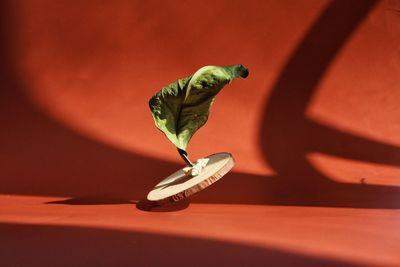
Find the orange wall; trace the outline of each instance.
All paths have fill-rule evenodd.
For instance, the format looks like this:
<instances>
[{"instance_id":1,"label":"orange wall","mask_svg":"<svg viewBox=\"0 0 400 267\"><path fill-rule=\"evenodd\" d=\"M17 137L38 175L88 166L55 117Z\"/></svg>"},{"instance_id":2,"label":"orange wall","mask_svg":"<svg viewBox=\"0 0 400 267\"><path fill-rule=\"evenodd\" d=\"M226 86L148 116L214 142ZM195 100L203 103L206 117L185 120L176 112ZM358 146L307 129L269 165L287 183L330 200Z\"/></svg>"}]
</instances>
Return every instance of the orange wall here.
<instances>
[{"instance_id":1,"label":"orange wall","mask_svg":"<svg viewBox=\"0 0 400 267\"><path fill-rule=\"evenodd\" d=\"M1 147L0 164L1 194L16 194L68 196L101 196L140 199L153 185L183 164L171 143L155 128L147 104L149 98L159 89L178 78L187 76L203 65L245 64L251 73L246 80L236 80L218 96L207 124L192 139L188 151L195 158L222 151L232 152L237 162L236 169L213 188L201 193L193 200L205 202L346 206L376 206L391 207L400 205L400 106L399 72L400 68L400 1L295 1L84 1L1 1L1 48L0 137Z\"/></svg>"}]
</instances>

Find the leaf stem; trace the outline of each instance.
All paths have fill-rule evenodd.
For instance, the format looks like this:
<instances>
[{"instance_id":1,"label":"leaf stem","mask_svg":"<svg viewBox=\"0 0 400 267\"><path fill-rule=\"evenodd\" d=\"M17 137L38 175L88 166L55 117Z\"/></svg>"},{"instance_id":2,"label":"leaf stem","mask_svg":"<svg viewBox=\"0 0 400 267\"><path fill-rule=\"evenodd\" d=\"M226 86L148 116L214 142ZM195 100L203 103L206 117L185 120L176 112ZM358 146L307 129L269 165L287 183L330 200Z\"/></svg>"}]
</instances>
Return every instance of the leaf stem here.
<instances>
[{"instance_id":1,"label":"leaf stem","mask_svg":"<svg viewBox=\"0 0 400 267\"><path fill-rule=\"evenodd\" d=\"M178 151L183 160L190 166L193 167L194 165L190 160L186 151L179 148L177 148Z\"/></svg>"}]
</instances>

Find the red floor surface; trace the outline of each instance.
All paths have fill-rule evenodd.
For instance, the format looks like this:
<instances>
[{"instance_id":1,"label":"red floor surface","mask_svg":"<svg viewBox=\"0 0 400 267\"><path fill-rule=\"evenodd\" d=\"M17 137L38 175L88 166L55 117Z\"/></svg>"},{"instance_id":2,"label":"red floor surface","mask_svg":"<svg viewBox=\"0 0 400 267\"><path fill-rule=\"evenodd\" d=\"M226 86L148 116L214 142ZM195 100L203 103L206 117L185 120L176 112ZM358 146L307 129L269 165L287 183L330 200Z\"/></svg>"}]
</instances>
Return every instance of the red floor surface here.
<instances>
[{"instance_id":1,"label":"red floor surface","mask_svg":"<svg viewBox=\"0 0 400 267\"><path fill-rule=\"evenodd\" d=\"M113 204L107 203L103 205L78 202L71 205L56 203L59 198L37 197L1 196L2 205L0 219L0 231L2 239L0 254L3 266L167 266L178 265L201 266L392 266L400 266L399 247L400 234L398 230L400 212L395 210L277 206L261 205L192 204L184 210L172 212L147 212L136 209L134 204L129 203Z\"/></svg>"},{"instance_id":2,"label":"red floor surface","mask_svg":"<svg viewBox=\"0 0 400 267\"><path fill-rule=\"evenodd\" d=\"M0 2L0 195L0 266L166 266L182 264L194 266L400 266L400 105L400 1L341 0L188 1L97 1L10 0ZM204 65L225 65L243 64L251 70L248 79L236 80L218 95L207 123L193 138L187 150L193 159L221 151L233 153L237 163L231 172L210 188L193 196L189 202L149 212L141 201L156 183L183 165L174 147L155 127L148 108L148 99L162 87L179 78L185 77Z\"/></svg>"}]
</instances>

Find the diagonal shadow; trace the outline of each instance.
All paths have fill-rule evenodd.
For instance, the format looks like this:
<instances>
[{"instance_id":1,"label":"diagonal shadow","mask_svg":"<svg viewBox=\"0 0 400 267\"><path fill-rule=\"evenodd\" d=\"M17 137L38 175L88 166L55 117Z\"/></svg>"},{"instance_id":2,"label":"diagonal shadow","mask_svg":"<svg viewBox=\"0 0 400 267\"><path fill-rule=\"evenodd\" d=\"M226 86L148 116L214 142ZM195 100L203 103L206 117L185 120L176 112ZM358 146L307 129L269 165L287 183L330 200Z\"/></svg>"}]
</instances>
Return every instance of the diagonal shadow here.
<instances>
[{"instance_id":1,"label":"diagonal shadow","mask_svg":"<svg viewBox=\"0 0 400 267\"><path fill-rule=\"evenodd\" d=\"M336 0L331 2L303 39L293 54L273 87L272 93L266 106L260 132L260 140L265 159L278 174L279 181L273 185L273 202L291 205L367 207L399 207L400 193L399 188L386 186L364 185L356 185L333 182L316 170L305 158L308 153L317 151L329 154L357 160L396 165L400 165L400 148L370 140L321 125L306 118L305 113L312 97L321 79L337 53L343 46L365 17L374 6L377 1L372 0L364 1L344 1Z\"/></svg>"},{"instance_id":2,"label":"diagonal shadow","mask_svg":"<svg viewBox=\"0 0 400 267\"><path fill-rule=\"evenodd\" d=\"M150 233L144 233L135 231L74 226L39 225L23 224L0 223L0 232L2 239L0 246L0 254L2 266L178 266L292 266L305 266L350 267L363 266L363 264L316 255L305 255L291 251L272 248L264 248L251 245L224 241Z\"/></svg>"},{"instance_id":3,"label":"diagonal shadow","mask_svg":"<svg viewBox=\"0 0 400 267\"><path fill-rule=\"evenodd\" d=\"M334 1L328 7L297 49L275 85L264 115L265 120L261 126L261 143L266 160L279 174L271 177L234 172L208 189L192 198L194 202L211 203L298 205L376 208L400 208L400 189L386 186L354 185L335 183L315 170L304 157L309 151L319 151L356 159L398 165L399 149L324 127L306 119L304 112L319 80L339 49L372 7L376 1ZM5 41L0 43L0 149L0 194L12 194L62 196L73 198L59 203L68 204L110 204L127 203L131 199L140 200L159 180L182 166L110 147L83 136L69 129L43 112L23 93L28 86L15 63L16 52L13 43L14 16L12 2L0 1L0 38Z\"/></svg>"}]
</instances>

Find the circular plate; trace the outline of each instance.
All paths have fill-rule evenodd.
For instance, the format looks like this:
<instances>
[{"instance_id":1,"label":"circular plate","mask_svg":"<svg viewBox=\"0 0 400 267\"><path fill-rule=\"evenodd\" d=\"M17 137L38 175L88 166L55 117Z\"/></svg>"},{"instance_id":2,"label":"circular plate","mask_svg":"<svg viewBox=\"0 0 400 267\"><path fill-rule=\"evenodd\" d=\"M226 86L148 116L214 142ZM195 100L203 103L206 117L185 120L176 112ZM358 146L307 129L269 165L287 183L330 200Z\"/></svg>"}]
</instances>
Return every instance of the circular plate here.
<instances>
[{"instance_id":1,"label":"circular plate","mask_svg":"<svg viewBox=\"0 0 400 267\"><path fill-rule=\"evenodd\" d=\"M231 154L223 152L211 155L207 157L209 160L206 166L198 176L192 177L188 177L183 173L183 168L172 174L155 186L153 190L148 193L147 200L154 201L159 204L163 204L178 201L188 197L206 188L220 179L234 167L234 160Z\"/></svg>"}]
</instances>

